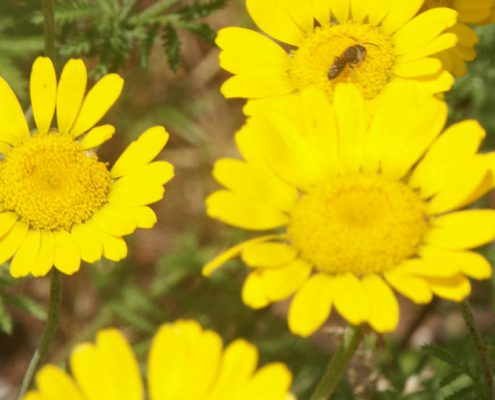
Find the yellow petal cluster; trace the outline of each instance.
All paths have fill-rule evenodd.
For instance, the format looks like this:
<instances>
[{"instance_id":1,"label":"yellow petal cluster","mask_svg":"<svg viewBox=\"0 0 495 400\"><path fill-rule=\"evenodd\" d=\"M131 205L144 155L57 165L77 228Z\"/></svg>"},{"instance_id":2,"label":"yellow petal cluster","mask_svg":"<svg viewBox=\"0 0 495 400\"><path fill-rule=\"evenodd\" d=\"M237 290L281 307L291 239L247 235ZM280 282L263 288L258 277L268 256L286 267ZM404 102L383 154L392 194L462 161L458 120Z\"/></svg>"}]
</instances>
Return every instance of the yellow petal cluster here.
<instances>
[{"instance_id":1,"label":"yellow petal cluster","mask_svg":"<svg viewBox=\"0 0 495 400\"><path fill-rule=\"evenodd\" d=\"M84 343L75 347L70 358L71 375L54 365L45 365L36 376L37 389L27 393L23 400L142 400L146 398L152 400L254 400L289 400L293 398L289 391L293 376L282 363L272 363L258 368L259 357L256 347L242 339L238 339L224 348L221 337L215 332L203 329L196 321L178 321L174 323L162 325L153 338L147 364L147 389L144 388L137 360L130 346L121 332L115 329L109 329L98 332L95 343Z\"/></svg>"}]
</instances>

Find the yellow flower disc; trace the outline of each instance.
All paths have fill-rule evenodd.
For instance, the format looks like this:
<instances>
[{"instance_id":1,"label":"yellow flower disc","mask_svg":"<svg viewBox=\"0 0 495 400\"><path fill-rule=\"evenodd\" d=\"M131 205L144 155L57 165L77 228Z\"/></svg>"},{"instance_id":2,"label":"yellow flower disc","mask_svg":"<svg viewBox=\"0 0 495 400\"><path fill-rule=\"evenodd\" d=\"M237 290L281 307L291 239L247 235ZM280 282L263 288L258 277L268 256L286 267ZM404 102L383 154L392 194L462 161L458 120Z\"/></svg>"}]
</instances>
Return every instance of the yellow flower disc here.
<instances>
[{"instance_id":1,"label":"yellow flower disc","mask_svg":"<svg viewBox=\"0 0 495 400\"><path fill-rule=\"evenodd\" d=\"M395 58L393 51L393 46L390 36L383 33L380 28L368 24L346 23L339 25L330 25L318 28L302 43L300 47L293 55L289 73L298 88L303 88L314 84L324 90L331 96L335 86L339 82L353 82L359 87L366 98L370 99L376 96L390 80L393 76L393 69ZM352 46L361 46L366 50L361 59L342 57L345 51ZM333 65L341 72L334 78L329 77L329 72Z\"/></svg>"},{"instance_id":2,"label":"yellow flower disc","mask_svg":"<svg viewBox=\"0 0 495 400\"><path fill-rule=\"evenodd\" d=\"M7 153L4 161L0 165L0 188L3 211L14 211L27 223L35 229L46 230L70 230L73 225L84 222L92 216L106 201L111 181L106 165L82 151L79 144L70 135L53 133L43 135L37 135L17 146Z\"/></svg>"},{"instance_id":3,"label":"yellow flower disc","mask_svg":"<svg viewBox=\"0 0 495 400\"><path fill-rule=\"evenodd\" d=\"M358 174L334 178L317 187L302 198L295 207L289 227L289 235L294 245L301 253L302 257L310 262L318 269L325 272L337 274L349 272L359 276L372 273L382 273L395 266L408 257L414 255L427 227L424 205L419 196L407 185L399 181L394 181L378 175L372 176Z\"/></svg>"}]
</instances>

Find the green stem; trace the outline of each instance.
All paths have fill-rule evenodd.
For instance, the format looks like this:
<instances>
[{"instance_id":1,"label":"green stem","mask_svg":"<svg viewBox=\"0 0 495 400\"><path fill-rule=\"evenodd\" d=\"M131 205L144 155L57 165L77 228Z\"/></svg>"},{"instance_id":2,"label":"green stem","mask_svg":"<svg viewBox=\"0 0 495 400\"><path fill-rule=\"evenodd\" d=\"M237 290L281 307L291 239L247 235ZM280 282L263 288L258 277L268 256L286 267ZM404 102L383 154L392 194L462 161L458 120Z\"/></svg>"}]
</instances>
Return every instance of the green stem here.
<instances>
[{"instance_id":1,"label":"green stem","mask_svg":"<svg viewBox=\"0 0 495 400\"><path fill-rule=\"evenodd\" d=\"M329 400L334 391L341 380L351 360L364 336L364 327L359 326L348 329L350 330L346 332L343 342L330 361L326 371L316 389L310 398L310 400Z\"/></svg>"},{"instance_id":2,"label":"green stem","mask_svg":"<svg viewBox=\"0 0 495 400\"><path fill-rule=\"evenodd\" d=\"M54 8L54 0L42 0L42 6L44 18L44 27L45 49L45 55L51 59L54 64L56 63L55 38L55 31Z\"/></svg>"},{"instance_id":3,"label":"green stem","mask_svg":"<svg viewBox=\"0 0 495 400\"><path fill-rule=\"evenodd\" d=\"M459 307L466 324L469 333L479 356L485 384L485 400L495 400L495 396L493 374L493 370L489 354L489 351L476 324L471 306L467 300L459 303Z\"/></svg>"},{"instance_id":4,"label":"green stem","mask_svg":"<svg viewBox=\"0 0 495 400\"><path fill-rule=\"evenodd\" d=\"M58 324L61 301L61 275L59 271L54 269L51 276L51 281L50 296L48 308L48 314L40 344L33 356L31 360L27 371L23 379L19 395L19 400L23 399L24 395L31 385L35 374L46 355L50 345L55 335Z\"/></svg>"}]
</instances>

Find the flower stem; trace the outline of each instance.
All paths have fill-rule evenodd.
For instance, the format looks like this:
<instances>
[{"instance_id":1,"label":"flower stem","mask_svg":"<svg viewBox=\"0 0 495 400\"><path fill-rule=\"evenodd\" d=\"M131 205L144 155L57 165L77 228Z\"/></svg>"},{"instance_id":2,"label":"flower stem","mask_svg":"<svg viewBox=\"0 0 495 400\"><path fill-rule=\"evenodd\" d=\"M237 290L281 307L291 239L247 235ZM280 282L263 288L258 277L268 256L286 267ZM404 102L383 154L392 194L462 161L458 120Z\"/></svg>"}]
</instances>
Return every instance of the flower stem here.
<instances>
[{"instance_id":1,"label":"flower stem","mask_svg":"<svg viewBox=\"0 0 495 400\"><path fill-rule=\"evenodd\" d=\"M349 328L346 333L343 342L330 361L326 371L319 384L310 398L310 400L326 400L330 399L339 382L347 369L348 365L356 351L364 336L364 327L360 326Z\"/></svg>"},{"instance_id":2,"label":"flower stem","mask_svg":"<svg viewBox=\"0 0 495 400\"><path fill-rule=\"evenodd\" d=\"M466 324L470 336L478 353L480 360L483 375L485 383L485 400L495 400L495 396L492 364L490 358L488 349L476 324L471 306L467 300L459 303L459 307Z\"/></svg>"},{"instance_id":3,"label":"flower stem","mask_svg":"<svg viewBox=\"0 0 495 400\"><path fill-rule=\"evenodd\" d=\"M56 64L55 38L55 31L54 8L54 0L42 0L42 6L44 18L44 28L45 50L45 55L51 59L54 64Z\"/></svg>"},{"instance_id":4,"label":"flower stem","mask_svg":"<svg viewBox=\"0 0 495 400\"><path fill-rule=\"evenodd\" d=\"M60 272L54 269L51 276L51 282L50 295L47 320L44 329L40 344L33 356L31 360L27 371L23 379L18 399L22 400L26 392L30 387L37 369L45 357L56 331L58 324L61 301L61 276Z\"/></svg>"}]
</instances>

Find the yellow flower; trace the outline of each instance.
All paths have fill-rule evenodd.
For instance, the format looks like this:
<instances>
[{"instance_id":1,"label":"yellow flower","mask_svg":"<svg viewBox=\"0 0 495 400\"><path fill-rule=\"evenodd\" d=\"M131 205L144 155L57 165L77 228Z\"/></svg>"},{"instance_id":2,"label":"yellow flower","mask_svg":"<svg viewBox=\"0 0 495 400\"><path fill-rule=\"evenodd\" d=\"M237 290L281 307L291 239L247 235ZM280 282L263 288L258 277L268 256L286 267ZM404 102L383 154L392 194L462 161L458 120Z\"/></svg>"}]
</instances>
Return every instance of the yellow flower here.
<instances>
[{"instance_id":1,"label":"yellow flower","mask_svg":"<svg viewBox=\"0 0 495 400\"><path fill-rule=\"evenodd\" d=\"M292 377L286 366L280 363L269 364L257 370L258 354L256 347L241 339L234 341L224 349L220 336L213 331L205 330L195 321L179 321L172 324L165 324L157 332L152 342L148 360L148 391L149 395L145 396L137 361L128 343L118 330L110 329L98 332L95 344L89 343L78 345L72 353L70 360L71 376L61 369L52 365L44 366L38 373L36 379L37 391L30 391L23 400L142 400L146 398L153 400L284 400L294 399L289 393Z\"/></svg>"},{"instance_id":2,"label":"yellow flower","mask_svg":"<svg viewBox=\"0 0 495 400\"><path fill-rule=\"evenodd\" d=\"M453 78L432 55L454 46L457 40L456 34L444 32L456 23L457 12L447 8L437 8L417 15L424 0L401 1L323 0L246 0L247 8L255 23L268 35L289 46L288 52L278 44L262 34L251 30L237 27L230 27L220 30L216 42L221 49L219 65L235 75L224 83L221 90L225 97L239 97L254 99L268 98L288 94L311 85L315 85L329 94L330 98L337 83L352 82L358 86L365 98L371 99L380 93L385 85L394 80L411 80L421 82L434 93L446 91L453 85Z\"/></svg>"},{"instance_id":3,"label":"yellow flower","mask_svg":"<svg viewBox=\"0 0 495 400\"><path fill-rule=\"evenodd\" d=\"M9 270L15 278L28 275L43 276L54 266L65 274L72 274L80 268L81 259L92 264L103 257L116 261L126 257L127 248L122 236L130 234L138 228L151 228L156 221L156 214L147 206L163 198L163 184L173 177L173 166L163 161L152 162L166 144L169 136L162 127L153 127L145 132L123 152L111 169L96 156L95 149L114 135L114 127L109 125L96 125L121 94L123 81L117 74L110 74L98 81L85 97L87 73L83 60L70 60L65 66L58 83L53 65L49 59L40 57L34 62L30 82L31 103L36 129L31 132L17 98L8 84L0 77L0 151L3 155L0 164L0 264L13 258ZM55 111L58 128L51 127Z\"/></svg>"},{"instance_id":4,"label":"yellow flower","mask_svg":"<svg viewBox=\"0 0 495 400\"><path fill-rule=\"evenodd\" d=\"M479 41L478 34L467 24L485 24L492 14L494 5L493 0L425 0L422 11L430 10L437 7L448 7L458 11L458 23L448 31L457 35L458 39L456 46L450 49L443 51L436 55L441 61L445 69L457 76L464 76L467 72L466 62L474 60L476 56L476 52L474 48Z\"/></svg>"},{"instance_id":5,"label":"yellow flower","mask_svg":"<svg viewBox=\"0 0 495 400\"><path fill-rule=\"evenodd\" d=\"M492 170L495 154L476 154L486 132L473 120L457 123L441 133L447 116L446 104L418 89L418 84L390 84L373 108L373 114L366 112L367 102L353 84L337 85L332 106L325 94L315 89L307 89L300 94L281 98L263 113L255 114L236 135L237 145L245 161L224 158L215 163L214 176L226 188L213 193L207 200L208 215L225 223L253 231L271 231L268 235L260 236L240 244L222 254L205 266L203 272L207 277L228 260L239 255L251 270L243 285L242 301L255 309L294 295L287 320L293 333L309 336L325 322L333 307L351 324L369 323L378 332L394 331L398 323L399 309L393 289L417 303L429 303L434 295L459 302L471 293L468 278L485 279L491 277L491 267L485 258L471 250L495 239L495 210L458 210L467 206L493 187Z\"/></svg>"}]
</instances>

